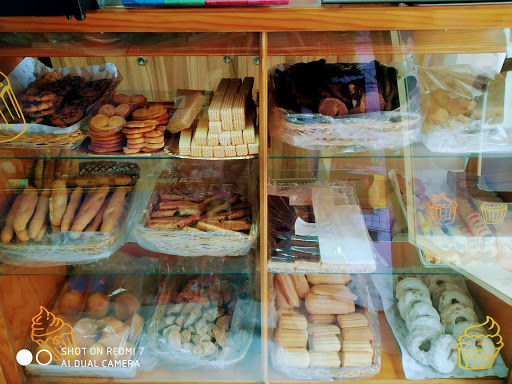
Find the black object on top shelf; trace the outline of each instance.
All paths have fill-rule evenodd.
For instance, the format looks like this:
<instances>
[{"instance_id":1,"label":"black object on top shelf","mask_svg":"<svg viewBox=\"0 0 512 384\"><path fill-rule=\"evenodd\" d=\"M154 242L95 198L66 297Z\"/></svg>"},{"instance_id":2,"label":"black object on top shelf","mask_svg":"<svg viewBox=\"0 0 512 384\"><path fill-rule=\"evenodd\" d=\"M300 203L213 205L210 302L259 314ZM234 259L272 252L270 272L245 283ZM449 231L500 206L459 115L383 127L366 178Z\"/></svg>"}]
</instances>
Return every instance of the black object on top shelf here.
<instances>
[{"instance_id":1,"label":"black object on top shelf","mask_svg":"<svg viewBox=\"0 0 512 384\"><path fill-rule=\"evenodd\" d=\"M69 19L74 16L77 20L81 20L85 19L87 10L98 9L98 5L96 0L28 0L24 1L8 0L4 0L3 3L0 7L0 16L65 16Z\"/></svg>"}]
</instances>

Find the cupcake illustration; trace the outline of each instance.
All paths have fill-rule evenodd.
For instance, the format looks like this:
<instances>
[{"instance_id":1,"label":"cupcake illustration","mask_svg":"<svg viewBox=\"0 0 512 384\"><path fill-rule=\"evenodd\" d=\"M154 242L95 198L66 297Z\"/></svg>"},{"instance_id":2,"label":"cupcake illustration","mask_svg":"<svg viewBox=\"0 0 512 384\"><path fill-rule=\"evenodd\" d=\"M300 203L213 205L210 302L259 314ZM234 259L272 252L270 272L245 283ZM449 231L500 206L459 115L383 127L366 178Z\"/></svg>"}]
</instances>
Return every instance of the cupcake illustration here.
<instances>
[{"instance_id":1,"label":"cupcake illustration","mask_svg":"<svg viewBox=\"0 0 512 384\"><path fill-rule=\"evenodd\" d=\"M481 212L485 223L490 224L499 224L503 222L505 218L508 208L507 203L485 202L481 204Z\"/></svg>"},{"instance_id":2,"label":"cupcake illustration","mask_svg":"<svg viewBox=\"0 0 512 384\"><path fill-rule=\"evenodd\" d=\"M32 318L32 326L31 337L33 341L43 348L48 349L52 356L53 360L58 361L68 359L75 356L74 353L76 346L73 334L73 328L41 305L39 314ZM63 348L65 349L65 354L61 353Z\"/></svg>"},{"instance_id":3,"label":"cupcake illustration","mask_svg":"<svg viewBox=\"0 0 512 384\"><path fill-rule=\"evenodd\" d=\"M473 325L465 329L464 333L459 337L457 347L459 352L458 361L459 368L473 370L484 370L492 367L501 349L504 345L500 334L500 327L491 317L487 316L485 323Z\"/></svg>"},{"instance_id":4,"label":"cupcake illustration","mask_svg":"<svg viewBox=\"0 0 512 384\"><path fill-rule=\"evenodd\" d=\"M442 193L438 195L433 194L434 198L430 200L428 204L432 219L435 224L444 225L454 224L455 219L457 204L455 201L450 199L446 197L445 193Z\"/></svg>"}]
</instances>

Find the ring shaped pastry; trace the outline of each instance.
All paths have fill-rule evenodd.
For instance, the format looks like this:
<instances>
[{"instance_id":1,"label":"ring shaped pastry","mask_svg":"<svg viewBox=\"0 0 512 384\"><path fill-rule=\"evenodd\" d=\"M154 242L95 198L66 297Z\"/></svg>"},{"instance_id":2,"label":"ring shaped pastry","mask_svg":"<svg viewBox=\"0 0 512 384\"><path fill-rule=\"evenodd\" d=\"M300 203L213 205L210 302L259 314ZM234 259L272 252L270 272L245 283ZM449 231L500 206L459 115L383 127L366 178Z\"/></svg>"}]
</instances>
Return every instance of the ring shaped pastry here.
<instances>
[{"instance_id":1,"label":"ring shaped pastry","mask_svg":"<svg viewBox=\"0 0 512 384\"><path fill-rule=\"evenodd\" d=\"M464 306L474 309L474 305L472 300L468 296L463 293L456 291L445 291L441 296L439 302L439 306L438 308L441 313L445 310L444 309L454 304L460 303Z\"/></svg>"},{"instance_id":2,"label":"ring shaped pastry","mask_svg":"<svg viewBox=\"0 0 512 384\"><path fill-rule=\"evenodd\" d=\"M448 283L443 283L438 286L438 288L433 291L431 291L432 297L432 301L435 308L439 307L439 300L442 294L446 291L457 291L462 293L466 293L465 292L464 288L460 285L456 283L452 282L446 282Z\"/></svg>"},{"instance_id":3,"label":"ring shaped pastry","mask_svg":"<svg viewBox=\"0 0 512 384\"><path fill-rule=\"evenodd\" d=\"M440 276L435 276L431 279L429 287L430 292L434 292L440 286L445 283L450 283L459 284L461 283L461 279L460 277L445 275L438 275Z\"/></svg>"},{"instance_id":4,"label":"ring shaped pastry","mask_svg":"<svg viewBox=\"0 0 512 384\"><path fill-rule=\"evenodd\" d=\"M409 332L411 332L415 329L422 326L432 328L438 331L442 334L446 333L445 332L445 328L437 318L429 316L419 316L414 319L408 324L408 328Z\"/></svg>"},{"instance_id":5,"label":"ring shaped pastry","mask_svg":"<svg viewBox=\"0 0 512 384\"><path fill-rule=\"evenodd\" d=\"M408 290L418 290L423 292L425 296L430 297L430 293L428 289L425 284L419 280L415 278L407 277L399 282L396 287L396 296L397 300L400 300L402 295Z\"/></svg>"},{"instance_id":6,"label":"ring shaped pastry","mask_svg":"<svg viewBox=\"0 0 512 384\"><path fill-rule=\"evenodd\" d=\"M467 321L475 322L479 320L475 312L472 308L464 306L460 304L453 304L453 305L446 307L441 314L441 323L445 326L447 333L453 333L454 327L456 324Z\"/></svg>"},{"instance_id":7,"label":"ring shaped pastry","mask_svg":"<svg viewBox=\"0 0 512 384\"><path fill-rule=\"evenodd\" d=\"M430 352L432 347L432 343L440 336L440 333L434 329L427 327L417 327L415 330L409 333L406 339L406 346L407 350L411 355L415 359L422 364L426 365L430 365L431 356Z\"/></svg>"},{"instance_id":8,"label":"ring shaped pastry","mask_svg":"<svg viewBox=\"0 0 512 384\"><path fill-rule=\"evenodd\" d=\"M432 342L430 353L431 359L430 363L432 367L436 370L441 373L448 373L452 371L457 367L458 363L458 359L457 340L453 336L448 334L445 334L440 336Z\"/></svg>"},{"instance_id":9,"label":"ring shaped pastry","mask_svg":"<svg viewBox=\"0 0 512 384\"><path fill-rule=\"evenodd\" d=\"M440 320L439 314L432 305L422 302L414 303L409 312L406 316L405 320L408 330L410 325L415 318L422 316L430 316Z\"/></svg>"},{"instance_id":10,"label":"ring shaped pastry","mask_svg":"<svg viewBox=\"0 0 512 384\"><path fill-rule=\"evenodd\" d=\"M408 290L403 294L397 304L401 317L404 318L406 317L414 303L419 302L424 302L432 306L432 303L430 297L426 297L422 291L416 290Z\"/></svg>"}]
</instances>

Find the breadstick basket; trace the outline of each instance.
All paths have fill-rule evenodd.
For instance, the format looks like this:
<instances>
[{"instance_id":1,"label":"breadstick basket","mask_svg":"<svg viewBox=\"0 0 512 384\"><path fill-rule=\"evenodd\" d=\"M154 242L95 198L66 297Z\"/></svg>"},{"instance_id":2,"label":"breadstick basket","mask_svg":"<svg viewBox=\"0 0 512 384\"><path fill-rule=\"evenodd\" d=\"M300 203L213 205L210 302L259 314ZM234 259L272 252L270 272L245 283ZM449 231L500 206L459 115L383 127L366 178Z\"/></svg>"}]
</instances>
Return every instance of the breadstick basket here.
<instances>
[{"instance_id":1,"label":"breadstick basket","mask_svg":"<svg viewBox=\"0 0 512 384\"><path fill-rule=\"evenodd\" d=\"M162 284L162 291L148 329L145 343L146 366L155 365L160 362L168 366L184 368L202 367L207 368L222 369L240 362L246 355L252 342L258 308L257 302L252 299L253 286L251 280L244 276L204 274L193 276L188 275L168 276Z\"/></svg>"},{"instance_id":2,"label":"breadstick basket","mask_svg":"<svg viewBox=\"0 0 512 384\"><path fill-rule=\"evenodd\" d=\"M140 219L133 235L137 243L142 247L151 251L180 256L243 256L247 254L256 241L258 234L258 211L256 202L257 188L254 181L256 177L249 177L255 169L253 163L239 160L245 176L231 183L217 176L191 179L175 173L171 175L161 175L156 182L154 190L146 195L145 201L139 209ZM172 201L167 205L163 195L175 194L184 194L180 198L187 206L178 207L173 210L162 210L162 206L172 206L177 201ZM194 208L219 196L216 207L212 205L196 213L190 212L188 208ZM227 224L236 226L242 225L244 230L228 229ZM216 215L209 216L209 212L222 212ZM206 164L205 161L196 160L198 164ZM174 217L162 216L170 212ZM220 218L216 222L213 218ZM237 215L243 213L243 217Z\"/></svg>"},{"instance_id":3,"label":"breadstick basket","mask_svg":"<svg viewBox=\"0 0 512 384\"><path fill-rule=\"evenodd\" d=\"M332 153L357 152L400 148L421 140L421 126L423 120L421 110L421 94L418 75L414 67L401 66L389 67L376 61L356 64L333 64L320 61L296 64L291 66L283 64L271 70L269 82L269 129L270 135L291 145L307 149L328 151ZM313 84L326 84L325 89L309 86ZM303 80L311 76L310 82Z\"/></svg>"},{"instance_id":4,"label":"breadstick basket","mask_svg":"<svg viewBox=\"0 0 512 384\"><path fill-rule=\"evenodd\" d=\"M271 361L274 369L294 379L322 381L368 379L380 372L382 349L376 303L378 302L378 296L368 275L362 274L352 275L352 280L345 287L353 299L341 299L337 301L354 301L352 313L347 316L356 315L367 324L364 328L372 335L372 341L345 338L344 331L359 330L363 328L344 328L339 316L333 315L312 315L308 306L309 295L320 296L313 293L315 285L309 277L322 275L281 275L269 279L268 299L269 303L269 348L271 355ZM299 308L287 304L287 296L283 293L282 282L276 277L302 278L307 285L306 306L303 299L297 296ZM313 320L313 316L331 316L332 320ZM322 336L313 334L315 327L324 327ZM293 326L287 325L283 316L291 316ZM322 313L328 313L333 306L322 304L326 310ZM336 274L322 276L337 277L350 275ZM327 334L332 328L337 329L337 334ZM343 346L351 344L353 349L345 350ZM318 287L325 288L330 286L320 282ZM365 354L365 362L360 363L361 354ZM295 279L290 288L295 292ZM331 285L335 290L344 285ZM319 342L323 335L329 338ZM342 355L352 353L350 358ZM292 345L282 346L287 343L295 343ZM332 298L335 296L322 296Z\"/></svg>"},{"instance_id":5,"label":"breadstick basket","mask_svg":"<svg viewBox=\"0 0 512 384\"><path fill-rule=\"evenodd\" d=\"M6 238L9 227L9 213L5 212L0 223L2 230L2 240L0 247L2 261L10 264L21 265L41 264L58 265L88 263L107 258L119 249L127 240L131 224L130 211L134 202L135 185L140 175L140 168L136 163L108 161L87 161L76 164L77 160L46 160L41 168L37 161L27 177L28 188L11 190L13 203L10 210L16 210L18 217L29 205L31 200L23 200L29 188L38 204L42 204L46 196L47 211L40 219L41 232L36 236L28 236L39 214L37 204L31 207L33 213L29 213L30 220L23 224L27 226L21 231L11 231L11 235ZM50 184L46 184L42 189L32 185L37 183L40 168L55 170L60 167L58 161L71 161L71 167L78 166L76 176L62 177ZM56 215L56 182L63 182L64 200L68 201L64 218L69 208L70 212L68 228L63 232L65 218L62 219L62 227L53 226L51 217ZM83 223L85 211L94 216ZM123 186L116 185L116 179L122 180ZM89 201L103 196L102 201ZM99 186L107 181L109 185ZM106 216L107 209L112 215ZM17 206L18 198L22 202ZM94 223L99 224L92 228Z\"/></svg>"},{"instance_id":6,"label":"breadstick basket","mask_svg":"<svg viewBox=\"0 0 512 384\"><path fill-rule=\"evenodd\" d=\"M3 82L5 87L8 83L17 100L15 105L21 114L4 113L13 107L5 99L0 104L4 119L0 115L0 144L5 145L22 146L28 148L71 148L78 140L83 139L80 129L87 117L102 105L111 99L122 79L121 75L113 63L73 68L50 68L33 58L27 57L11 72ZM83 80L83 84L105 82L103 86L97 85L98 89L92 87L88 88L80 84L75 83L58 85L58 81L79 77ZM55 86L47 84L39 89L43 78L54 73L56 77L43 81L54 81ZM71 108L72 101L77 102L81 107ZM73 92L65 92L66 87L75 87Z\"/></svg>"}]
</instances>

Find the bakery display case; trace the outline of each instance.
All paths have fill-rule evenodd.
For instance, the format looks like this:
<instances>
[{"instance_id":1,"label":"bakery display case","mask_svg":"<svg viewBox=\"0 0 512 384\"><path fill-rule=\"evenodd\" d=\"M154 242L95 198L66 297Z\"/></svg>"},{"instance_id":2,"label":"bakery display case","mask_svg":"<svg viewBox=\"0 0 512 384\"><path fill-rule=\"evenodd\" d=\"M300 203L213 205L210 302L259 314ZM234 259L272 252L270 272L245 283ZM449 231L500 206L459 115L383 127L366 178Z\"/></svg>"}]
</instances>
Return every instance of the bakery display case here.
<instances>
[{"instance_id":1,"label":"bakery display case","mask_svg":"<svg viewBox=\"0 0 512 384\"><path fill-rule=\"evenodd\" d=\"M175 9L120 9L120 0L111 8L89 11L84 21L55 18L0 17L0 206L0 378L7 383L118 383L211 382L260 383L359 381L394 384L418 379L426 383L510 383L512 335L508 326L512 308L512 255L510 247L510 90L510 5L438 6L380 6Z\"/></svg>"}]
</instances>

